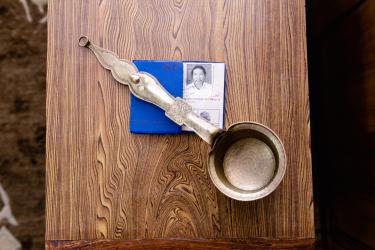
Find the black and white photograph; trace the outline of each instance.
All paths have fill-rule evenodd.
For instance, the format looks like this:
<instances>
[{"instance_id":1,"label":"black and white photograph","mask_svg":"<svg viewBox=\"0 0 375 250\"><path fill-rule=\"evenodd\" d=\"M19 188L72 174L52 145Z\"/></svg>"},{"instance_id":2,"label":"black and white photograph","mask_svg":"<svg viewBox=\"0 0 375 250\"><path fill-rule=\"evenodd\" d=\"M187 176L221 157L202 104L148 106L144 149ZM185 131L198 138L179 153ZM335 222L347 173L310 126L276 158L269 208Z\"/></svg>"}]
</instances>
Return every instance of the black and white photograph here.
<instances>
[{"instance_id":1,"label":"black and white photograph","mask_svg":"<svg viewBox=\"0 0 375 250\"><path fill-rule=\"evenodd\" d=\"M184 93L186 98L208 98L212 96L213 92L212 66L212 64L208 63L203 64L201 63L186 63L185 65L187 73L184 79Z\"/></svg>"},{"instance_id":2,"label":"black and white photograph","mask_svg":"<svg viewBox=\"0 0 375 250\"><path fill-rule=\"evenodd\" d=\"M208 121L221 128L223 125L224 103L225 75L225 64L217 62L184 62L183 69L183 97L188 104L192 106L195 113ZM183 131L191 131L190 129L183 125Z\"/></svg>"},{"instance_id":3,"label":"black and white photograph","mask_svg":"<svg viewBox=\"0 0 375 250\"><path fill-rule=\"evenodd\" d=\"M207 121L210 122L215 125L219 127L221 126L220 121L221 123L220 109L199 109L193 111L198 114L201 117Z\"/></svg>"}]
</instances>

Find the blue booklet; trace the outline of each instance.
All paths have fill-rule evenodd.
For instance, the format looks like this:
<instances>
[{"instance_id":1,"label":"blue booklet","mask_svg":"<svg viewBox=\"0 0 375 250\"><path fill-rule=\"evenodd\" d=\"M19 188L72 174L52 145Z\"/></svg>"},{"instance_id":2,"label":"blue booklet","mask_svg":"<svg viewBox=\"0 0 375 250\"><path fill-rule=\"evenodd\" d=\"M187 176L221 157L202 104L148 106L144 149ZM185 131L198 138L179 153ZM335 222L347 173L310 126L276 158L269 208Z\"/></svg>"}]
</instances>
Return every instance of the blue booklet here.
<instances>
[{"instance_id":1,"label":"blue booklet","mask_svg":"<svg viewBox=\"0 0 375 250\"><path fill-rule=\"evenodd\" d=\"M164 87L168 91L175 97L181 97L193 107L193 111L202 117L217 126L223 128L224 120L225 63L209 62L197 62L177 61L155 60L134 60L133 63L137 66L138 70L152 74ZM156 106L131 95L130 114L130 132L135 133L177 134L187 131L191 131L188 127L177 125L166 116L164 111Z\"/></svg>"},{"instance_id":2,"label":"blue booklet","mask_svg":"<svg viewBox=\"0 0 375 250\"><path fill-rule=\"evenodd\" d=\"M181 127L165 116L165 111L158 107L150 103L144 101L131 94L130 115L130 131L133 133L149 133L172 134L176 134L181 133ZM133 62L137 67L139 71L143 71L152 74L164 87L168 91L174 96L182 97L183 95L182 77L183 73L183 66L181 61L165 61L143 60L134 60Z\"/></svg>"}]
</instances>

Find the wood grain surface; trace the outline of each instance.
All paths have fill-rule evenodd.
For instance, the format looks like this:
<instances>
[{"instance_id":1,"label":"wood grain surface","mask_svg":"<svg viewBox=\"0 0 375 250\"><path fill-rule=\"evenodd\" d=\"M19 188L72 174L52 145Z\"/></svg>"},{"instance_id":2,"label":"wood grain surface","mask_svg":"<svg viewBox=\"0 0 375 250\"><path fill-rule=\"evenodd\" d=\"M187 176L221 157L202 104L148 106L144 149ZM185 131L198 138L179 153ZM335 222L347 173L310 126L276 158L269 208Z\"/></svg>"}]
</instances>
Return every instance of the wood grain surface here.
<instances>
[{"instance_id":1,"label":"wood grain surface","mask_svg":"<svg viewBox=\"0 0 375 250\"><path fill-rule=\"evenodd\" d=\"M110 239L195 238L242 238L257 237L280 238L313 238L314 234L308 92L306 62L305 15L304 0L251 0L247 1L235 0L170 1L160 0L77 0L73 1L55 0L49 2L47 95L46 218L46 240ZM242 202L229 199L215 189L207 174L207 155L210 147L195 135L140 135L129 133L129 89L115 82L109 72L102 69L92 53L78 46L77 40L81 34L86 34L94 42L128 59L166 59L224 61L227 67L226 111L225 125L246 120L256 121L271 127L280 137L285 144L288 160L287 172L279 188L267 198L253 202Z\"/></svg>"}]
</instances>

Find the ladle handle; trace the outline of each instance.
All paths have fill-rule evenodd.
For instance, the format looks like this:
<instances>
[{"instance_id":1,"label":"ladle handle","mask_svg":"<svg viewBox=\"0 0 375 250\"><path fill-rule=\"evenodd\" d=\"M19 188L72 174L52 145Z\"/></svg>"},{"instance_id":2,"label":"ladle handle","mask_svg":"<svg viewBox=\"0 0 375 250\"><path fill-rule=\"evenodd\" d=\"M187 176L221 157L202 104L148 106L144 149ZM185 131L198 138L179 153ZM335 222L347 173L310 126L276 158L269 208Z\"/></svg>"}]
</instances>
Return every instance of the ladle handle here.
<instances>
[{"instance_id":1,"label":"ladle handle","mask_svg":"<svg viewBox=\"0 0 375 250\"><path fill-rule=\"evenodd\" d=\"M103 67L111 71L112 74L117 81L121 83L129 86L131 92L138 98L156 105L164 110L166 116L179 125L185 125L190 128L209 144L212 145L216 136L223 131L223 130L215 126L193 112L192 107L182 99L178 97L173 97L160 83L154 76L145 72L139 72L135 65L129 61L121 59L112 52L104 49L94 44L92 44L86 36L81 36L79 40L79 45L88 48L92 50Z\"/></svg>"}]
</instances>

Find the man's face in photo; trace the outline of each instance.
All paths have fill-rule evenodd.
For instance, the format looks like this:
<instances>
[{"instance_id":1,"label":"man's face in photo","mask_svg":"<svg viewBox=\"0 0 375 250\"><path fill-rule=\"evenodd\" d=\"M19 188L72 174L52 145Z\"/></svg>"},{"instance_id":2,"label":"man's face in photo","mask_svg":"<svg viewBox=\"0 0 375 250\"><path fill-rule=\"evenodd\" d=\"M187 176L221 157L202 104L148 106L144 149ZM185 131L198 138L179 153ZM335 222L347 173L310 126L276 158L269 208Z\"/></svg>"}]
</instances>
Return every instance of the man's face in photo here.
<instances>
[{"instance_id":1,"label":"man's face in photo","mask_svg":"<svg viewBox=\"0 0 375 250\"><path fill-rule=\"evenodd\" d=\"M196 82L204 82L205 78L205 75L202 69L198 68L197 68L193 70L193 81Z\"/></svg>"}]
</instances>

